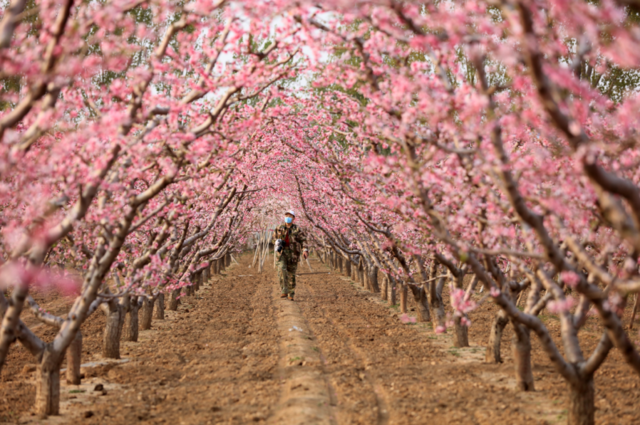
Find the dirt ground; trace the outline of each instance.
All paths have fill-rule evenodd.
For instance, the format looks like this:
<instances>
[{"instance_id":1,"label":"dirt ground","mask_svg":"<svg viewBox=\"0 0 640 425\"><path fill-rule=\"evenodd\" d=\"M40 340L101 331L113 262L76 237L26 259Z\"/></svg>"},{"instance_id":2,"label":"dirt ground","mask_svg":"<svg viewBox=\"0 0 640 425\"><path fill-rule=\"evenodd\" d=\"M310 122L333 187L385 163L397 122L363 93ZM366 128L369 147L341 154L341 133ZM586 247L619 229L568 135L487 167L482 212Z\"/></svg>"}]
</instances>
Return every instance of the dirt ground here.
<instances>
[{"instance_id":1,"label":"dirt ground","mask_svg":"<svg viewBox=\"0 0 640 425\"><path fill-rule=\"evenodd\" d=\"M535 393L515 392L510 347L511 330L508 325L503 340L503 365L484 364L484 351L495 306L486 304L471 315L470 348L453 348L450 334L435 335L428 324L401 323L397 306L388 306L372 294L314 260L312 272L305 263L300 265L296 303L278 298L274 269L269 263L261 275L251 265L251 255L246 255L193 296L184 298L178 312L169 312L165 321L154 320L152 330L141 332L140 342L122 344L122 362L106 362L99 357L104 321L103 313L97 312L84 325L83 371L86 377L81 387L62 385L62 415L39 421L30 411L35 397L31 355L18 345L13 347L0 379L0 423L172 424L236 424L255 423L288 424L553 424L566 422L567 387L551 365L533 336ZM640 380L614 350L596 376L596 422L600 424L640 424ZM37 298L47 310L61 314L69 301L54 294L37 294ZM591 319L580 334L586 351L594 347L600 336L596 319ZM49 341L55 331L38 324L34 330ZM551 316L542 316L548 327L559 334L558 322ZM22 317L29 324L37 323L28 311ZM93 391L100 384L105 390Z\"/></svg>"}]
</instances>

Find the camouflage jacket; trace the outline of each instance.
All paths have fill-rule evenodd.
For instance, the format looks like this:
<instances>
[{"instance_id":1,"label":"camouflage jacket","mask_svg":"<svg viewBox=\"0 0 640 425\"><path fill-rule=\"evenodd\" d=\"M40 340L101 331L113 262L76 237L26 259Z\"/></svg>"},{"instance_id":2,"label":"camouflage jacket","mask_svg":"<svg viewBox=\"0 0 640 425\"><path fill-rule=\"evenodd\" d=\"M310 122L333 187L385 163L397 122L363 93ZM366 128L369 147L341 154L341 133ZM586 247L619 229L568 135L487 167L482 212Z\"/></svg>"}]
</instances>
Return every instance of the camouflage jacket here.
<instances>
[{"instance_id":1,"label":"camouflage jacket","mask_svg":"<svg viewBox=\"0 0 640 425\"><path fill-rule=\"evenodd\" d=\"M300 255L304 248L304 242L306 242L306 237L304 233L297 225L293 224L288 228L284 223L274 230L273 241L280 239L285 240L282 256L288 261L298 262L300 258Z\"/></svg>"}]
</instances>

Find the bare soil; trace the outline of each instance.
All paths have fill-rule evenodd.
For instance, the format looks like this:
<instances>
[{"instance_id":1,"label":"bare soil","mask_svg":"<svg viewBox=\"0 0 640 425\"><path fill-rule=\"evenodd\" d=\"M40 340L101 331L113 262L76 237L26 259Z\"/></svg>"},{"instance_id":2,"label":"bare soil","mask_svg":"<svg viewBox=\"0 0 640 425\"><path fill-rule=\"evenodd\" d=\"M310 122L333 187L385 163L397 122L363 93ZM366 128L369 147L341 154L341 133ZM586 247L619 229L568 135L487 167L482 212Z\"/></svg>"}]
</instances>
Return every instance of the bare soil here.
<instances>
[{"instance_id":1,"label":"bare soil","mask_svg":"<svg viewBox=\"0 0 640 425\"><path fill-rule=\"evenodd\" d=\"M469 332L471 348L453 349L451 334L435 335L428 324L401 323L399 312L346 278L331 271L314 259L312 272L306 264L300 264L296 302L279 299L273 268L268 264L262 275L250 267L252 256L246 255L222 274L214 277L195 296L185 297L177 312L169 312L165 321L154 320L152 330L142 331L139 343L123 343L121 362L107 362L99 357L104 321L103 313L97 312L83 325L85 377L82 387L63 385L62 415L41 421L30 413L35 396L32 374L34 359L19 345L13 346L0 380L0 423L46 423L127 424L136 423L199 424L243 424L247 423L296 424L553 424L566 422L567 389L532 335L536 392L526 393L514 391L509 325L505 331L502 350L504 364L484 364L484 351L495 306L487 303L471 315L473 323ZM640 380L614 350L596 376L596 421L600 424L640 424ZM40 304L51 312L62 313L69 301L55 294L35 294ZM580 334L586 352L597 344L601 330L593 317ZM26 312L22 316L44 339L51 340L55 333ZM549 328L559 335L559 324L552 316L542 316Z\"/></svg>"}]
</instances>

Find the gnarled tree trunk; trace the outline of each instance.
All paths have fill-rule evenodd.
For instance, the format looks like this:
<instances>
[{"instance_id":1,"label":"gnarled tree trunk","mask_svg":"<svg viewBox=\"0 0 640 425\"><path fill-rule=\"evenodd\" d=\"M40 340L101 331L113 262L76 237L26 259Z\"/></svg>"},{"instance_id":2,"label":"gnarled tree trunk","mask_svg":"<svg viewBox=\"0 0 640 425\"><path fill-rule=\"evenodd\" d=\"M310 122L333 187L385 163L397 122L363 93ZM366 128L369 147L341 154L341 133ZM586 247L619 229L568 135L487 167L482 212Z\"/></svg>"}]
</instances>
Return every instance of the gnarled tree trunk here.
<instances>
[{"instance_id":1,"label":"gnarled tree trunk","mask_svg":"<svg viewBox=\"0 0 640 425\"><path fill-rule=\"evenodd\" d=\"M345 265L343 273L346 276L350 278L352 277L352 263L350 259L346 259L345 261Z\"/></svg>"},{"instance_id":2,"label":"gnarled tree trunk","mask_svg":"<svg viewBox=\"0 0 640 425\"><path fill-rule=\"evenodd\" d=\"M457 315L454 315L454 326L455 332L454 343L454 347L462 348L463 347L469 347L468 336L468 327L462 324L462 318ZM465 273L460 271L454 276L454 285L456 289L463 289L463 285Z\"/></svg>"},{"instance_id":3,"label":"gnarled tree trunk","mask_svg":"<svg viewBox=\"0 0 640 425\"><path fill-rule=\"evenodd\" d=\"M368 269L368 279L371 292L376 293L380 293L380 288L378 280L378 268L377 266L373 266Z\"/></svg>"},{"instance_id":4,"label":"gnarled tree trunk","mask_svg":"<svg viewBox=\"0 0 640 425\"><path fill-rule=\"evenodd\" d=\"M518 323L512 322L514 330L514 335L512 339L512 347L515 367L516 383L516 388L522 391L534 391L534 380L532 371L531 354L530 329Z\"/></svg>"},{"instance_id":5,"label":"gnarled tree trunk","mask_svg":"<svg viewBox=\"0 0 640 425\"><path fill-rule=\"evenodd\" d=\"M569 384L569 399L568 416L567 425L595 425L595 387L593 379L593 375L582 377L582 381L578 384Z\"/></svg>"},{"instance_id":6,"label":"gnarled tree trunk","mask_svg":"<svg viewBox=\"0 0 640 425\"><path fill-rule=\"evenodd\" d=\"M411 288L412 293L417 306L417 321L427 323L431 321L431 317L428 300L427 294L424 288L412 285Z\"/></svg>"},{"instance_id":7,"label":"gnarled tree trunk","mask_svg":"<svg viewBox=\"0 0 640 425\"><path fill-rule=\"evenodd\" d=\"M629 329L633 329L634 322L639 305L640 299L640 294L635 294L635 299L631 317L629 325Z\"/></svg>"},{"instance_id":8,"label":"gnarled tree trunk","mask_svg":"<svg viewBox=\"0 0 640 425\"><path fill-rule=\"evenodd\" d=\"M154 318L158 320L164 320L165 318L165 298L164 293L160 293L159 295L158 293L156 300L155 313Z\"/></svg>"},{"instance_id":9,"label":"gnarled tree trunk","mask_svg":"<svg viewBox=\"0 0 640 425\"><path fill-rule=\"evenodd\" d=\"M74 339L69 346L66 351L67 361L66 380L68 384L75 385L81 385L81 372L80 374L81 366L82 340L82 335L81 330L78 330Z\"/></svg>"},{"instance_id":10,"label":"gnarled tree trunk","mask_svg":"<svg viewBox=\"0 0 640 425\"><path fill-rule=\"evenodd\" d=\"M400 290L400 311L403 313L407 313L407 306L408 290L407 285L403 284L402 283Z\"/></svg>"},{"instance_id":11,"label":"gnarled tree trunk","mask_svg":"<svg viewBox=\"0 0 640 425\"><path fill-rule=\"evenodd\" d=\"M139 335L139 313L140 305L136 296L131 301L128 311L126 313L123 331L123 340L126 341L137 342Z\"/></svg>"},{"instance_id":12,"label":"gnarled tree trunk","mask_svg":"<svg viewBox=\"0 0 640 425\"><path fill-rule=\"evenodd\" d=\"M372 292L372 290L369 277L369 270L366 265L363 268L362 274L363 282L363 287L367 290L371 292Z\"/></svg>"},{"instance_id":13,"label":"gnarled tree trunk","mask_svg":"<svg viewBox=\"0 0 640 425\"><path fill-rule=\"evenodd\" d=\"M114 300L112 300L105 304L106 321L103 339L102 353L104 358L116 359L120 359L120 342L124 320L125 308Z\"/></svg>"},{"instance_id":14,"label":"gnarled tree trunk","mask_svg":"<svg viewBox=\"0 0 640 425\"><path fill-rule=\"evenodd\" d=\"M388 277L389 285L389 294L390 298L389 303L393 306L397 305L397 290L396 292L397 286L396 288L397 283L394 279L389 276L386 277Z\"/></svg>"},{"instance_id":15,"label":"gnarled tree trunk","mask_svg":"<svg viewBox=\"0 0 640 425\"><path fill-rule=\"evenodd\" d=\"M454 340L454 347L469 347L468 336L468 327L461 324L461 317L455 317L454 320L455 337Z\"/></svg>"},{"instance_id":16,"label":"gnarled tree trunk","mask_svg":"<svg viewBox=\"0 0 640 425\"><path fill-rule=\"evenodd\" d=\"M63 356L52 349L52 344L47 344L44 350L41 360L37 367L35 408L38 415L43 418L49 415L58 415L60 404L60 368Z\"/></svg>"},{"instance_id":17,"label":"gnarled tree trunk","mask_svg":"<svg viewBox=\"0 0 640 425\"><path fill-rule=\"evenodd\" d=\"M486 351L485 358L485 362L490 363L502 363L500 351L501 349L501 340L503 331L508 322L507 314L501 309L494 317L491 328L488 345Z\"/></svg>"},{"instance_id":18,"label":"gnarled tree trunk","mask_svg":"<svg viewBox=\"0 0 640 425\"><path fill-rule=\"evenodd\" d=\"M384 302L389 300L389 280L386 274L383 278L381 293L381 298Z\"/></svg>"},{"instance_id":19,"label":"gnarled tree trunk","mask_svg":"<svg viewBox=\"0 0 640 425\"><path fill-rule=\"evenodd\" d=\"M437 330L439 326L442 329L446 329L445 325L446 317L442 295L442 290L444 286L445 280L444 278L441 278L436 281L431 282L429 287L430 291L429 295L431 308L435 314L432 315L432 326L434 330Z\"/></svg>"},{"instance_id":20,"label":"gnarled tree trunk","mask_svg":"<svg viewBox=\"0 0 640 425\"><path fill-rule=\"evenodd\" d=\"M143 298L142 306L141 311L142 309L142 316L140 322L140 328L143 330L147 330L151 329L152 321L154 306L154 301L149 299L147 296Z\"/></svg>"},{"instance_id":21,"label":"gnarled tree trunk","mask_svg":"<svg viewBox=\"0 0 640 425\"><path fill-rule=\"evenodd\" d=\"M170 296L169 305L168 307L170 311L176 311L178 307L179 303L180 290L178 289L174 289L173 291L172 289Z\"/></svg>"}]
</instances>

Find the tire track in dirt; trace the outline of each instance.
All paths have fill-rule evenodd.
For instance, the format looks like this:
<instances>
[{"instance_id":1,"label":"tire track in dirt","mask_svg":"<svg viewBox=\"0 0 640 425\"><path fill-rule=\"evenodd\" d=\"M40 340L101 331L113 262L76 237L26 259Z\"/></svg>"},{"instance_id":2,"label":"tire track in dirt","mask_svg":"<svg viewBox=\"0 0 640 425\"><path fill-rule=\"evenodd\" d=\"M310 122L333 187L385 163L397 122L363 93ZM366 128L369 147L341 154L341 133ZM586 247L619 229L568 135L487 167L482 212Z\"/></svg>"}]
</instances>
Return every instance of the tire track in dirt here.
<instances>
[{"instance_id":1,"label":"tire track in dirt","mask_svg":"<svg viewBox=\"0 0 640 425\"><path fill-rule=\"evenodd\" d=\"M331 410L331 400L329 388L325 379L321 358L318 349L314 350L312 343L314 338L296 303L280 298L278 287L274 284L273 293L273 298L276 302L278 312L277 317L281 340L280 369L280 375L284 383L281 400L274 413L269 419L268 423L275 424L300 425L312 424L325 425L336 425Z\"/></svg>"},{"instance_id":2,"label":"tire track in dirt","mask_svg":"<svg viewBox=\"0 0 640 425\"><path fill-rule=\"evenodd\" d=\"M362 371L362 375L361 379L371 386L375 395L376 403L376 421L377 425L386 425L389 420L389 404L387 400L387 395L380 384L379 384L374 372L368 367L371 363L366 354L353 343L351 332L343 326L339 325L336 321L332 320L330 316L318 301L319 298L312 286L306 285L303 290L308 291L310 299L315 308L319 308L323 316L342 338L346 348L351 351L355 359L359 364Z\"/></svg>"}]
</instances>

